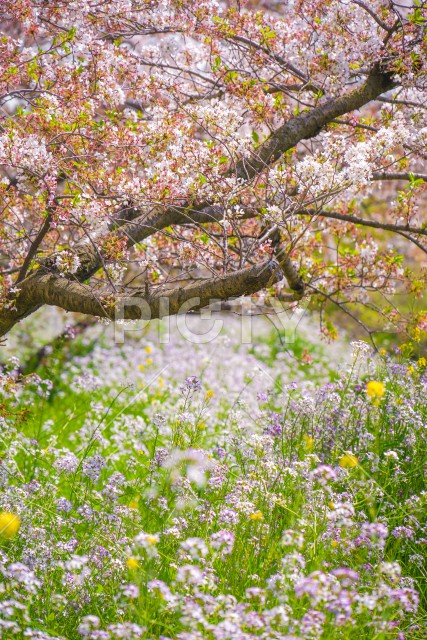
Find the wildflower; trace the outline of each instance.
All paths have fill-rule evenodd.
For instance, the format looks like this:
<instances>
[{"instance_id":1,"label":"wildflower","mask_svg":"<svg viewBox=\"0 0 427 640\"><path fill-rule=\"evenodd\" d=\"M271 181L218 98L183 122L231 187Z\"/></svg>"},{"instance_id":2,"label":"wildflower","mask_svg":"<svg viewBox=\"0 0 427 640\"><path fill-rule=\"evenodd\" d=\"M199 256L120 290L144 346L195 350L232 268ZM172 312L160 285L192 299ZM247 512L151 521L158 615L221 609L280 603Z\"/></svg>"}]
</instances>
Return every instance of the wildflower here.
<instances>
[{"instance_id":1,"label":"wildflower","mask_svg":"<svg viewBox=\"0 0 427 640\"><path fill-rule=\"evenodd\" d=\"M353 525L353 520L355 513L354 507L351 503L347 502L338 502L330 505L331 511L327 514L327 518L338 526L343 527L349 527Z\"/></svg>"},{"instance_id":2,"label":"wildflower","mask_svg":"<svg viewBox=\"0 0 427 640\"><path fill-rule=\"evenodd\" d=\"M178 567L177 574L176 578L177 582L180 582L188 584L198 585L202 583L204 577L202 572L198 566L186 564L182 566Z\"/></svg>"},{"instance_id":3,"label":"wildflower","mask_svg":"<svg viewBox=\"0 0 427 640\"><path fill-rule=\"evenodd\" d=\"M98 480L102 469L106 464L105 460L100 454L96 454L92 457L88 458L83 462L82 469L82 475L89 477L95 484Z\"/></svg>"},{"instance_id":4,"label":"wildflower","mask_svg":"<svg viewBox=\"0 0 427 640\"><path fill-rule=\"evenodd\" d=\"M308 435L304 435L303 438L304 442L304 446L305 450L310 451L312 451L314 447L314 438Z\"/></svg>"},{"instance_id":5,"label":"wildflower","mask_svg":"<svg viewBox=\"0 0 427 640\"><path fill-rule=\"evenodd\" d=\"M170 604L175 603L176 597L172 593L168 586L161 580L155 579L148 582L147 586L149 591L156 594L161 600L166 600Z\"/></svg>"},{"instance_id":6,"label":"wildflower","mask_svg":"<svg viewBox=\"0 0 427 640\"><path fill-rule=\"evenodd\" d=\"M220 522L224 522L228 524L236 524L239 520L239 515L234 510L227 508L222 508L219 514L219 518L218 518Z\"/></svg>"},{"instance_id":7,"label":"wildflower","mask_svg":"<svg viewBox=\"0 0 427 640\"><path fill-rule=\"evenodd\" d=\"M19 517L15 514L8 512L4 511L0 513L0 535L4 538L9 539L15 536L18 531L20 527L21 521Z\"/></svg>"},{"instance_id":8,"label":"wildflower","mask_svg":"<svg viewBox=\"0 0 427 640\"><path fill-rule=\"evenodd\" d=\"M370 349L369 345L364 341L355 341L350 343L350 344L352 348L352 354L351 354L353 359L357 359L359 355L364 355L368 353L369 353Z\"/></svg>"},{"instance_id":9,"label":"wildflower","mask_svg":"<svg viewBox=\"0 0 427 640\"><path fill-rule=\"evenodd\" d=\"M366 386L366 392L368 396L372 399L379 399L383 397L385 393L385 388L383 383L379 381L369 381Z\"/></svg>"},{"instance_id":10,"label":"wildflower","mask_svg":"<svg viewBox=\"0 0 427 640\"><path fill-rule=\"evenodd\" d=\"M262 588L258 587L249 587L251 588L247 588L245 594L247 599L251 599L256 600L262 604L264 604L265 600L265 592Z\"/></svg>"},{"instance_id":11,"label":"wildflower","mask_svg":"<svg viewBox=\"0 0 427 640\"><path fill-rule=\"evenodd\" d=\"M79 460L73 453L69 452L55 460L54 466L58 471L70 474L74 473L77 469L79 465Z\"/></svg>"},{"instance_id":12,"label":"wildflower","mask_svg":"<svg viewBox=\"0 0 427 640\"><path fill-rule=\"evenodd\" d=\"M264 516L263 516L262 512L258 510L258 511L255 512L250 514L249 517L252 521L255 521L262 520Z\"/></svg>"},{"instance_id":13,"label":"wildflower","mask_svg":"<svg viewBox=\"0 0 427 640\"><path fill-rule=\"evenodd\" d=\"M209 400L213 398L214 396L214 392L210 389L209 388L206 392L206 399Z\"/></svg>"},{"instance_id":14,"label":"wildflower","mask_svg":"<svg viewBox=\"0 0 427 640\"><path fill-rule=\"evenodd\" d=\"M188 553L192 558L197 560L204 557L208 554L208 548L206 544L202 539L195 537L191 537L183 541L180 546L183 551Z\"/></svg>"},{"instance_id":15,"label":"wildflower","mask_svg":"<svg viewBox=\"0 0 427 640\"><path fill-rule=\"evenodd\" d=\"M201 390L202 386L200 380L196 377L198 376L191 376L187 377L183 386L181 390L183 394L189 394L190 396L195 392L197 392Z\"/></svg>"},{"instance_id":16,"label":"wildflower","mask_svg":"<svg viewBox=\"0 0 427 640\"><path fill-rule=\"evenodd\" d=\"M337 475L333 468L329 465L325 464L320 464L317 468L313 470L312 474L321 485L326 486L328 481L332 481L336 480Z\"/></svg>"},{"instance_id":17,"label":"wildflower","mask_svg":"<svg viewBox=\"0 0 427 640\"><path fill-rule=\"evenodd\" d=\"M221 530L217 532L212 534L210 538L210 544L213 549L220 551L222 555L227 555L231 553L233 549L235 537L233 533L226 530Z\"/></svg>"},{"instance_id":18,"label":"wildflower","mask_svg":"<svg viewBox=\"0 0 427 640\"><path fill-rule=\"evenodd\" d=\"M401 568L398 562L382 562L379 566L379 571L393 582L397 582L401 576Z\"/></svg>"},{"instance_id":19,"label":"wildflower","mask_svg":"<svg viewBox=\"0 0 427 640\"><path fill-rule=\"evenodd\" d=\"M144 549L149 557L154 557L158 555L157 547L156 546L159 541L159 536L154 534L150 534L143 532L139 533L134 539L135 544Z\"/></svg>"},{"instance_id":20,"label":"wildflower","mask_svg":"<svg viewBox=\"0 0 427 640\"><path fill-rule=\"evenodd\" d=\"M63 512L68 513L72 510L73 506L73 504L68 500L64 497L62 497L57 500L57 511L59 512Z\"/></svg>"},{"instance_id":21,"label":"wildflower","mask_svg":"<svg viewBox=\"0 0 427 640\"><path fill-rule=\"evenodd\" d=\"M290 529L283 531L281 543L284 546L294 546L300 550L303 546L304 542L304 538L301 532Z\"/></svg>"},{"instance_id":22,"label":"wildflower","mask_svg":"<svg viewBox=\"0 0 427 640\"><path fill-rule=\"evenodd\" d=\"M343 587L349 587L352 583L357 581L359 578L359 573L347 567L341 567L335 569L331 571L331 574L337 578L340 582Z\"/></svg>"},{"instance_id":23,"label":"wildflower","mask_svg":"<svg viewBox=\"0 0 427 640\"><path fill-rule=\"evenodd\" d=\"M387 526L380 522L375 522L371 523L363 523L361 528L361 532L363 536L371 539L378 538L384 540L388 537L389 531Z\"/></svg>"},{"instance_id":24,"label":"wildflower","mask_svg":"<svg viewBox=\"0 0 427 640\"><path fill-rule=\"evenodd\" d=\"M413 332L413 336L412 337L415 342L420 342L422 337L422 332L420 328L416 326Z\"/></svg>"},{"instance_id":25,"label":"wildflower","mask_svg":"<svg viewBox=\"0 0 427 640\"><path fill-rule=\"evenodd\" d=\"M96 616L92 615L88 615L83 617L80 624L78 628L79 633L84 637L89 637L92 633L93 630L99 628L101 620Z\"/></svg>"},{"instance_id":26,"label":"wildflower","mask_svg":"<svg viewBox=\"0 0 427 640\"><path fill-rule=\"evenodd\" d=\"M389 450L384 453L384 457L389 460L390 459L392 459L397 462L399 460L399 456L398 455L395 451L391 450Z\"/></svg>"},{"instance_id":27,"label":"wildflower","mask_svg":"<svg viewBox=\"0 0 427 640\"><path fill-rule=\"evenodd\" d=\"M132 570L132 571L137 569L139 565L139 561L134 557L129 557L126 562L127 565L130 570Z\"/></svg>"},{"instance_id":28,"label":"wildflower","mask_svg":"<svg viewBox=\"0 0 427 640\"><path fill-rule=\"evenodd\" d=\"M355 455L350 452L347 452L340 458L339 463L340 466L345 469L355 468L358 464L358 459Z\"/></svg>"},{"instance_id":29,"label":"wildflower","mask_svg":"<svg viewBox=\"0 0 427 640\"><path fill-rule=\"evenodd\" d=\"M148 355L149 354L152 352L152 348L149 346L148 345L145 349L145 351Z\"/></svg>"},{"instance_id":30,"label":"wildflower","mask_svg":"<svg viewBox=\"0 0 427 640\"><path fill-rule=\"evenodd\" d=\"M395 538L402 539L413 539L414 537L414 531L412 527L398 526L393 529L392 534Z\"/></svg>"},{"instance_id":31,"label":"wildflower","mask_svg":"<svg viewBox=\"0 0 427 640\"><path fill-rule=\"evenodd\" d=\"M122 591L123 595L131 599L135 599L139 597L140 593L138 586L133 584L129 584L122 587Z\"/></svg>"},{"instance_id":32,"label":"wildflower","mask_svg":"<svg viewBox=\"0 0 427 640\"><path fill-rule=\"evenodd\" d=\"M424 357L422 357L418 359L417 363L419 367L426 367L427 365L427 359Z\"/></svg>"}]
</instances>

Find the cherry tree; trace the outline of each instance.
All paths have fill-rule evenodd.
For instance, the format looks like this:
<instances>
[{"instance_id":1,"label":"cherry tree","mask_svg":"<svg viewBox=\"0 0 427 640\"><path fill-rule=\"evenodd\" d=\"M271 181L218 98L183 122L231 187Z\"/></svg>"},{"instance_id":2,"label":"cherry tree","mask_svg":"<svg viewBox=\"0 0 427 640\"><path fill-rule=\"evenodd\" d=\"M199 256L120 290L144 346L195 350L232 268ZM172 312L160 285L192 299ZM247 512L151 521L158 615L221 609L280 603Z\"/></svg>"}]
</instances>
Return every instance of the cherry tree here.
<instances>
[{"instance_id":1,"label":"cherry tree","mask_svg":"<svg viewBox=\"0 0 427 640\"><path fill-rule=\"evenodd\" d=\"M391 297L397 293L422 294L426 280L427 222L422 209L426 193L427 105L426 101L427 3L384 0L289 0L279 3L167 0L2 0L0 10L0 335L5 335L16 323L44 305L113 320L119 312L132 319L148 313L151 318L177 313L188 300L194 309L245 295L275 298L290 306L308 298L321 309L335 302L358 322L357 307L363 304L385 317L392 327L427 327L427 312L420 311L404 321Z\"/></svg>"}]
</instances>

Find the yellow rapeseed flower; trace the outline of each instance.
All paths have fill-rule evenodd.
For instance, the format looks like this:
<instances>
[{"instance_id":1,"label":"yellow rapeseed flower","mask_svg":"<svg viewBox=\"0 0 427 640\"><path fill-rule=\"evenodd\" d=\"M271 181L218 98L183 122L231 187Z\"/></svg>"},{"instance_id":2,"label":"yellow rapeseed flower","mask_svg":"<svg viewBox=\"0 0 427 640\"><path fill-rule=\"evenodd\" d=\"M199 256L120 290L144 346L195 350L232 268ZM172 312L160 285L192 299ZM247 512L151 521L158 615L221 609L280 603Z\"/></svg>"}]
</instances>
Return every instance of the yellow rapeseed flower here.
<instances>
[{"instance_id":1,"label":"yellow rapeseed flower","mask_svg":"<svg viewBox=\"0 0 427 640\"><path fill-rule=\"evenodd\" d=\"M139 565L139 561L135 558L133 557L129 557L126 562L129 569L131 570L135 570L137 569Z\"/></svg>"},{"instance_id":2,"label":"yellow rapeseed flower","mask_svg":"<svg viewBox=\"0 0 427 640\"><path fill-rule=\"evenodd\" d=\"M214 394L214 392L210 389L209 388L206 392L206 399L210 400L211 399L213 398Z\"/></svg>"},{"instance_id":3,"label":"yellow rapeseed flower","mask_svg":"<svg viewBox=\"0 0 427 640\"><path fill-rule=\"evenodd\" d=\"M314 438L308 435L304 435L303 437L304 443L304 448L308 451L312 451L314 447Z\"/></svg>"},{"instance_id":4,"label":"yellow rapeseed flower","mask_svg":"<svg viewBox=\"0 0 427 640\"><path fill-rule=\"evenodd\" d=\"M343 468L348 469L356 467L358 464L358 459L354 454L350 453L346 453L340 458L339 465Z\"/></svg>"},{"instance_id":5,"label":"yellow rapeseed flower","mask_svg":"<svg viewBox=\"0 0 427 640\"><path fill-rule=\"evenodd\" d=\"M427 359L424 357L422 357L418 359L417 363L419 367L426 367L427 365Z\"/></svg>"},{"instance_id":6,"label":"yellow rapeseed flower","mask_svg":"<svg viewBox=\"0 0 427 640\"><path fill-rule=\"evenodd\" d=\"M263 519L263 515L261 511L260 512L259 510L255 512L250 514L249 518L254 521L261 520Z\"/></svg>"},{"instance_id":7,"label":"yellow rapeseed flower","mask_svg":"<svg viewBox=\"0 0 427 640\"><path fill-rule=\"evenodd\" d=\"M419 327L415 327L412 337L415 342L420 342L422 337L422 332L420 328Z\"/></svg>"},{"instance_id":8,"label":"yellow rapeseed flower","mask_svg":"<svg viewBox=\"0 0 427 640\"><path fill-rule=\"evenodd\" d=\"M385 387L383 383L379 381L369 381L366 386L366 392L368 396L373 399L379 399L383 397L385 393Z\"/></svg>"},{"instance_id":9,"label":"yellow rapeseed flower","mask_svg":"<svg viewBox=\"0 0 427 640\"><path fill-rule=\"evenodd\" d=\"M21 525L21 521L19 517L15 514L8 512L4 511L0 513L0 536L4 538L9 539L16 535Z\"/></svg>"}]
</instances>

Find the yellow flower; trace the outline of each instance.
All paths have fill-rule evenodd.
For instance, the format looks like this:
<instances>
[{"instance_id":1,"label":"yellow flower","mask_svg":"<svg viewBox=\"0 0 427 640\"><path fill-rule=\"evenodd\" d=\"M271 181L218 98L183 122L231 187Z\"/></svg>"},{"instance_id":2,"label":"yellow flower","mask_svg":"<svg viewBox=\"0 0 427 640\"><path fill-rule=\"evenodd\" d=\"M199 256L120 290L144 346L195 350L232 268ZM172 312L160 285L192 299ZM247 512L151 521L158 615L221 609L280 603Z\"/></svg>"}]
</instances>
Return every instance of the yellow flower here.
<instances>
[{"instance_id":1,"label":"yellow flower","mask_svg":"<svg viewBox=\"0 0 427 640\"><path fill-rule=\"evenodd\" d=\"M20 527L21 521L19 517L15 514L8 512L4 511L0 513L0 536L4 538L9 539L16 535Z\"/></svg>"},{"instance_id":2,"label":"yellow flower","mask_svg":"<svg viewBox=\"0 0 427 640\"><path fill-rule=\"evenodd\" d=\"M366 392L368 396L373 399L378 399L383 397L385 393L385 387L383 383L378 381L369 381L366 386Z\"/></svg>"},{"instance_id":3,"label":"yellow flower","mask_svg":"<svg viewBox=\"0 0 427 640\"><path fill-rule=\"evenodd\" d=\"M129 508L132 509L137 509L138 507L138 500L132 500L128 505Z\"/></svg>"},{"instance_id":4,"label":"yellow flower","mask_svg":"<svg viewBox=\"0 0 427 640\"><path fill-rule=\"evenodd\" d=\"M412 344L410 343L404 343L400 345L400 352L403 356L408 357L412 355L414 348Z\"/></svg>"},{"instance_id":5,"label":"yellow flower","mask_svg":"<svg viewBox=\"0 0 427 640\"><path fill-rule=\"evenodd\" d=\"M154 545L159 541L158 536L149 534L146 535L146 540L148 544L153 545Z\"/></svg>"},{"instance_id":6,"label":"yellow flower","mask_svg":"<svg viewBox=\"0 0 427 640\"><path fill-rule=\"evenodd\" d=\"M348 453L344 454L340 459L339 464L342 468L348 469L356 467L358 464L358 459L354 454L348 452Z\"/></svg>"},{"instance_id":7,"label":"yellow flower","mask_svg":"<svg viewBox=\"0 0 427 640\"><path fill-rule=\"evenodd\" d=\"M408 368L407 366L407 372L410 376L411 375L415 373L415 368L413 366L409 366Z\"/></svg>"},{"instance_id":8,"label":"yellow flower","mask_svg":"<svg viewBox=\"0 0 427 640\"><path fill-rule=\"evenodd\" d=\"M261 520L263 519L263 515L261 511L260 512L259 510L255 512L250 514L249 518L254 521Z\"/></svg>"},{"instance_id":9,"label":"yellow flower","mask_svg":"<svg viewBox=\"0 0 427 640\"><path fill-rule=\"evenodd\" d=\"M385 357L387 354L387 353L386 349L381 349L379 353L379 354L381 357Z\"/></svg>"},{"instance_id":10,"label":"yellow flower","mask_svg":"<svg viewBox=\"0 0 427 640\"><path fill-rule=\"evenodd\" d=\"M314 438L308 435L304 435L303 437L304 443L304 448L308 451L312 451L314 447Z\"/></svg>"},{"instance_id":11,"label":"yellow flower","mask_svg":"<svg viewBox=\"0 0 427 640\"><path fill-rule=\"evenodd\" d=\"M140 366L138 367L141 372L145 369L145 365L141 364L142 365L138 365Z\"/></svg>"},{"instance_id":12,"label":"yellow flower","mask_svg":"<svg viewBox=\"0 0 427 640\"><path fill-rule=\"evenodd\" d=\"M152 348L149 346L148 345L145 349L145 351L148 355L149 354L152 352Z\"/></svg>"},{"instance_id":13,"label":"yellow flower","mask_svg":"<svg viewBox=\"0 0 427 640\"><path fill-rule=\"evenodd\" d=\"M159 377L158 380L158 386L161 388L163 388L165 383L164 384L164 380L163 377Z\"/></svg>"},{"instance_id":14,"label":"yellow flower","mask_svg":"<svg viewBox=\"0 0 427 640\"><path fill-rule=\"evenodd\" d=\"M210 389L209 388L206 392L206 399L210 400L211 399L213 398L214 394L214 392Z\"/></svg>"},{"instance_id":15,"label":"yellow flower","mask_svg":"<svg viewBox=\"0 0 427 640\"><path fill-rule=\"evenodd\" d=\"M339 546L339 545L338 541L334 540L332 540L331 543L332 548L335 548Z\"/></svg>"},{"instance_id":16,"label":"yellow flower","mask_svg":"<svg viewBox=\"0 0 427 640\"><path fill-rule=\"evenodd\" d=\"M146 363L147 366L151 366L153 362L154 361L150 358L147 358Z\"/></svg>"},{"instance_id":17,"label":"yellow flower","mask_svg":"<svg viewBox=\"0 0 427 640\"><path fill-rule=\"evenodd\" d=\"M422 337L422 332L420 328L416 326L413 332L413 336L412 337L415 342L420 342Z\"/></svg>"},{"instance_id":18,"label":"yellow flower","mask_svg":"<svg viewBox=\"0 0 427 640\"><path fill-rule=\"evenodd\" d=\"M417 362L418 366L422 367L426 367L427 365L427 361L425 357L420 357Z\"/></svg>"},{"instance_id":19,"label":"yellow flower","mask_svg":"<svg viewBox=\"0 0 427 640\"><path fill-rule=\"evenodd\" d=\"M129 557L126 562L129 569L131 570L135 570L137 569L139 565L139 561L135 558L133 557Z\"/></svg>"}]
</instances>

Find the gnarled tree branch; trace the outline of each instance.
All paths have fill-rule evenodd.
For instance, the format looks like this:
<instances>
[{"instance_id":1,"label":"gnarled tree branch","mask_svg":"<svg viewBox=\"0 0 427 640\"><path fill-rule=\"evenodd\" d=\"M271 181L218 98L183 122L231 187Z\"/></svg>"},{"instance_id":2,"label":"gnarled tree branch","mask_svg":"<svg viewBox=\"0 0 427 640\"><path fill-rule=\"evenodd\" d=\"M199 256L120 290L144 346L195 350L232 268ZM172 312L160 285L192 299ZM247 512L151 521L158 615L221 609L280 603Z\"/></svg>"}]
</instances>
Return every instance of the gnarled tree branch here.
<instances>
[{"instance_id":1,"label":"gnarled tree branch","mask_svg":"<svg viewBox=\"0 0 427 640\"><path fill-rule=\"evenodd\" d=\"M204 279L179 288L162 288L153 293L149 293L145 290L134 289L129 295L113 297L109 291L95 293L89 286L61 277L42 268L25 279L21 284L21 289L14 308L3 311L0 321L0 335L4 335L14 324L34 311L43 304L58 306L68 311L112 319L122 318L127 319L152 319L179 313L182 305L192 299L197 298L192 308L199 309L206 306L214 299L225 300L238 296L252 294L267 286L271 279L278 281L284 276L274 261L269 260L263 263L218 277Z\"/></svg>"}]
</instances>

